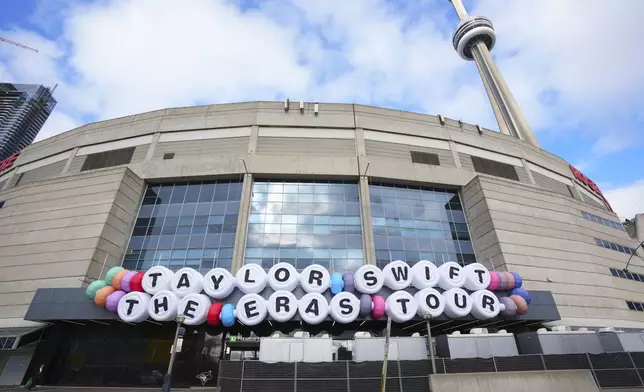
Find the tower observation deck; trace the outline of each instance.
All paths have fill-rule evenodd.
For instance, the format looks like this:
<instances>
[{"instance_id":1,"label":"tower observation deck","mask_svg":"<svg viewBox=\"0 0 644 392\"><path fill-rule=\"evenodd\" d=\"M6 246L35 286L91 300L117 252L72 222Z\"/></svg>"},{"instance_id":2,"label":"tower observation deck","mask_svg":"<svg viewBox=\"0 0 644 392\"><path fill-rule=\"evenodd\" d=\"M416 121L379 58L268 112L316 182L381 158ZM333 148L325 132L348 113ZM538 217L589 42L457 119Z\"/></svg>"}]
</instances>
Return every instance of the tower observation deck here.
<instances>
[{"instance_id":1,"label":"tower observation deck","mask_svg":"<svg viewBox=\"0 0 644 392\"><path fill-rule=\"evenodd\" d=\"M455 49L462 58L476 63L501 132L518 138L538 147L539 143L491 56L491 51L496 43L496 35L492 22L484 17L473 17L469 16L461 0L450 0L455 9L460 21L453 35L453 45Z\"/></svg>"}]
</instances>

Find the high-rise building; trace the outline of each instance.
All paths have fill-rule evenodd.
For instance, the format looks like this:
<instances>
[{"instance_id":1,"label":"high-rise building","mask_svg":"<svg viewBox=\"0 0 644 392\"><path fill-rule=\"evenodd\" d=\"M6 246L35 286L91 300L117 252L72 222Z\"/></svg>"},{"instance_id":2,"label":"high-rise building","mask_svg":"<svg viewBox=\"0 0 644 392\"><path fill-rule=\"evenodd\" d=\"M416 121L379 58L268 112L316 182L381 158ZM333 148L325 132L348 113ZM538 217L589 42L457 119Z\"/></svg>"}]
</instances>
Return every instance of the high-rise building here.
<instances>
[{"instance_id":1,"label":"high-rise building","mask_svg":"<svg viewBox=\"0 0 644 392\"><path fill-rule=\"evenodd\" d=\"M32 143L54 108L57 102L52 95L52 90L42 85L24 84L0 83L0 159L4 159L21 150Z\"/></svg>"}]
</instances>

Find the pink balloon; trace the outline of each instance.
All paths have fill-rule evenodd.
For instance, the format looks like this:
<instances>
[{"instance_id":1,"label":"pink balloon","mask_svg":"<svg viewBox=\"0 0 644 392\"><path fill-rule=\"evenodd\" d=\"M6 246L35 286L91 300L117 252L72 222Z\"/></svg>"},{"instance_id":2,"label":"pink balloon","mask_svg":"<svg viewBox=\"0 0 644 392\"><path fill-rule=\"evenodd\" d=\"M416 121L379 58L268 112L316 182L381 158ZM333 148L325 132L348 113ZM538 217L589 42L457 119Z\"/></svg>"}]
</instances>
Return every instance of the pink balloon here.
<instances>
[{"instance_id":1,"label":"pink balloon","mask_svg":"<svg viewBox=\"0 0 644 392\"><path fill-rule=\"evenodd\" d=\"M131 288L130 284L132 277L138 273L135 271L128 271L123 277L121 281L121 290L128 292L132 291Z\"/></svg>"},{"instance_id":2,"label":"pink balloon","mask_svg":"<svg viewBox=\"0 0 644 392\"><path fill-rule=\"evenodd\" d=\"M111 294L107 297L106 304L105 306L108 311L115 312L117 311L118 304L122 297L126 295L126 291L118 290Z\"/></svg>"},{"instance_id":3,"label":"pink balloon","mask_svg":"<svg viewBox=\"0 0 644 392\"><path fill-rule=\"evenodd\" d=\"M488 286L488 290L493 291L499 290L501 282L498 273L493 271L490 271L491 280Z\"/></svg>"},{"instance_id":4,"label":"pink balloon","mask_svg":"<svg viewBox=\"0 0 644 392\"><path fill-rule=\"evenodd\" d=\"M384 316L386 309L385 305L386 303L383 297L381 296L374 296L372 300L373 302L373 308L371 313L373 318L375 319L379 319Z\"/></svg>"}]
</instances>

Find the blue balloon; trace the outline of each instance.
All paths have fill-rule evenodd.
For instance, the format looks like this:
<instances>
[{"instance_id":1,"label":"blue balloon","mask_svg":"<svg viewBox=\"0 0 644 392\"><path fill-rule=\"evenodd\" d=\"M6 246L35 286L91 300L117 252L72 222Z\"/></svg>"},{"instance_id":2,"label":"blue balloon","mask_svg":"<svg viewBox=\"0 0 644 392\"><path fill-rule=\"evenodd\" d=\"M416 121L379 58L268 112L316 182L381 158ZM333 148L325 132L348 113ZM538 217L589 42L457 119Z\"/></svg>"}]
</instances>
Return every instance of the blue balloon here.
<instances>
[{"instance_id":1,"label":"blue balloon","mask_svg":"<svg viewBox=\"0 0 644 392\"><path fill-rule=\"evenodd\" d=\"M525 300L527 304L530 304L531 300L531 296L525 289L521 288L516 288L510 291L510 295L517 295L521 297Z\"/></svg>"},{"instance_id":2,"label":"blue balloon","mask_svg":"<svg viewBox=\"0 0 644 392\"><path fill-rule=\"evenodd\" d=\"M330 280L330 286L332 294L337 294L343 290L344 284L343 278L341 273L337 272L333 272L331 275Z\"/></svg>"},{"instance_id":3,"label":"blue balloon","mask_svg":"<svg viewBox=\"0 0 644 392\"><path fill-rule=\"evenodd\" d=\"M230 327L234 326L236 321L234 313L235 308L233 304L225 304L222 308L220 315L220 319L224 327Z\"/></svg>"},{"instance_id":4,"label":"blue balloon","mask_svg":"<svg viewBox=\"0 0 644 392\"><path fill-rule=\"evenodd\" d=\"M511 272L515 279L515 288L521 288L522 286L522 278L519 273L515 272Z\"/></svg>"}]
</instances>

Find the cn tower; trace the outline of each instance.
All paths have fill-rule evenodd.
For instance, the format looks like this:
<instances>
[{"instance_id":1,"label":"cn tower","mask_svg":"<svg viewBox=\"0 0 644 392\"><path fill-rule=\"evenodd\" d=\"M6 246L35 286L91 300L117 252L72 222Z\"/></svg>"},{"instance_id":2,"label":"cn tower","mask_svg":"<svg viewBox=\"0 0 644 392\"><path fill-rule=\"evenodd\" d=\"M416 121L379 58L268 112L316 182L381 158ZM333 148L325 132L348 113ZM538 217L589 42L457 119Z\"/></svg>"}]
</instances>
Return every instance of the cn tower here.
<instances>
[{"instance_id":1,"label":"cn tower","mask_svg":"<svg viewBox=\"0 0 644 392\"><path fill-rule=\"evenodd\" d=\"M496 36L493 26L490 20L484 17L470 17L467 12L461 0L450 0L459 18L460 22L453 35L453 44L455 49L464 60L472 60L476 63L488 96L501 133L517 137L539 148L539 144L534 134L491 56L491 51L495 44Z\"/></svg>"}]
</instances>

